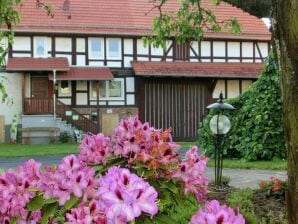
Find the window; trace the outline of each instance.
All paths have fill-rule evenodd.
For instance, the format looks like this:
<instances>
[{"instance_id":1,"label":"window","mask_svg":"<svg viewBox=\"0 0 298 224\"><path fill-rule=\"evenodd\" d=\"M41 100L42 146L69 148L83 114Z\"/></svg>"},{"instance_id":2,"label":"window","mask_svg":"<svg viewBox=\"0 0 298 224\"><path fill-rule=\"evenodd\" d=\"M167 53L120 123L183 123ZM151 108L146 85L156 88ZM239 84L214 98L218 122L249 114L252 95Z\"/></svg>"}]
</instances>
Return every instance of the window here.
<instances>
[{"instance_id":1,"label":"window","mask_svg":"<svg viewBox=\"0 0 298 224\"><path fill-rule=\"evenodd\" d=\"M108 39L108 49L107 54L108 58L113 58L113 59L117 58L115 59L121 58L120 45L120 39Z\"/></svg>"},{"instance_id":2,"label":"window","mask_svg":"<svg viewBox=\"0 0 298 224\"><path fill-rule=\"evenodd\" d=\"M92 38L90 39L89 40L89 58L92 59L102 59L103 57L102 42L103 42L101 38Z\"/></svg>"},{"instance_id":3,"label":"window","mask_svg":"<svg viewBox=\"0 0 298 224\"><path fill-rule=\"evenodd\" d=\"M118 78L117 79L109 81L99 81L99 99L104 100L123 100L124 98L124 79ZM91 84L91 94L93 98L96 98L97 96L96 81L92 81Z\"/></svg>"},{"instance_id":4,"label":"window","mask_svg":"<svg viewBox=\"0 0 298 224\"><path fill-rule=\"evenodd\" d=\"M99 81L99 98L102 98L106 97L106 85L105 81ZM92 81L92 97L96 98L97 96L97 83L96 81Z\"/></svg>"},{"instance_id":5,"label":"window","mask_svg":"<svg viewBox=\"0 0 298 224\"><path fill-rule=\"evenodd\" d=\"M47 38L45 37L36 37L34 40L34 56L37 57L47 57Z\"/></svg>"},{"instance_id":6,"label":"window","mask_svg":"<svg viewBox=\"0 0 298 224\"><path fill-rule=\"evenodd\" d=\"M71 82L67 81L63 80L65 81L61 81L60 87L60 91L62 94L66 94L70 93L70 83Z\"/></svg>"}]
</instances>

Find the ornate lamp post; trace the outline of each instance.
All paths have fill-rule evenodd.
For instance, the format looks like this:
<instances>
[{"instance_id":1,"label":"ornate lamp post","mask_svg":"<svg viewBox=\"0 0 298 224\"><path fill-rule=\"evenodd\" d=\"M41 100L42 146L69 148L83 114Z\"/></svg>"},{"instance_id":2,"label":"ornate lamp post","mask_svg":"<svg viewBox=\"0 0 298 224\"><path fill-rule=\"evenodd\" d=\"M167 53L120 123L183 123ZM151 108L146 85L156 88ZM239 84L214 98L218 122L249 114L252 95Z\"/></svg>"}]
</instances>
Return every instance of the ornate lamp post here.
<instances>
[{"instance_id":1,"label":"ornate lamp post","mask_svg":"<svg viewBox=\"0 0 298 224\"><path fill-rule=\"evenodd\" d=\"M222 177L223 157L223 153L222 146L226 135L229 131L231 127L231 123L228 117L224 115L223 116L223 111L226 110L231 110L236 109L231 105L223 102L223 95L221 92L219 98L216 103L211 104L206 108L209 109L215 109L217 114L213 116L210 121L209 126L214 138L215 150L215 190L223 190L222 185Z\"/></svg>"}]
</instances>

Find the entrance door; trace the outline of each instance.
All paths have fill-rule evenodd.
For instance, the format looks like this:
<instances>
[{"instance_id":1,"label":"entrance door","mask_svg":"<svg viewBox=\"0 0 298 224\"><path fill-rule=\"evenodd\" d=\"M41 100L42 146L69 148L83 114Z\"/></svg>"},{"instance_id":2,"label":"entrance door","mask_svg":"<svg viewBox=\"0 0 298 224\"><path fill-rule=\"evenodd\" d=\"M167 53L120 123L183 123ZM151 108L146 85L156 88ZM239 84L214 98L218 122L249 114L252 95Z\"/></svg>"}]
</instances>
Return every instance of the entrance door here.
<instances>
[{"instance_id":1,"label":"entrance door","mask_svg":"<svg viewBox=\"0 0 298 224\"><path fill-rule=\"evenodd\" d=\"M49 83L48 77L31 77L31 97L34 98L48 98L49 94L48 95Z\"/></svg>"},{"instance_id":2,"label":"entrance door","mask_svg":"<svg viewBox=\"0 0 298 224\"><path fill-rule=\"evenodd\" d=\"M26 99L25 107L25 111L30 114L43 114L52 113L53 111L53 101L52 97L49 97L49 82L48 77L31 77L31 98L27 100Z\"/></svg>"}]
</instances>

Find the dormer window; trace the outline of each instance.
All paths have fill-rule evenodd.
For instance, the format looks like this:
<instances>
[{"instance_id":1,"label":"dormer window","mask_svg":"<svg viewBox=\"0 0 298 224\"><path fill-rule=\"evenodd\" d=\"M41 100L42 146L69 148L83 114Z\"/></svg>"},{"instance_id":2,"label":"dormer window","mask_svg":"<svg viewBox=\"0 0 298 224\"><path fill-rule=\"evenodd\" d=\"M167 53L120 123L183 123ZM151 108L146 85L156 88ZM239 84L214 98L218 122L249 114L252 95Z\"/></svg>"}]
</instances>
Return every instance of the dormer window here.
<instances>
[{"instance_id":1,"label":"dormer window","mask_svg":"<svg viewBox=\"0 0 298 224\"><path fill-rule=\"evenodd\" d=\"M115 59L120 59L121 57L121 46L120 46L121 44L120 39L114 38L112 39L108 39L108 47L107 54L108 58Z\"/></svg>"},{"instance_id":2,"label":"dormer window","mask_svg":"<svg viewBox=\"0 0 298 224\"><path fill-rule=\"evenodd\" d=\"M90 38L89 41L89 58L92 59L102 59L103 57L103 39L101 38Z\"/></svg>"},{"instance_id":3,"label":"dormer window","mask_svg":"<svg viewBox=\"0 0 298 224\"><path fill-rule=\"evenodd\" d=\"M34 57L47 57L47 38L45 37L35 37L34 40Z\"/></svg>"}]
</instances>

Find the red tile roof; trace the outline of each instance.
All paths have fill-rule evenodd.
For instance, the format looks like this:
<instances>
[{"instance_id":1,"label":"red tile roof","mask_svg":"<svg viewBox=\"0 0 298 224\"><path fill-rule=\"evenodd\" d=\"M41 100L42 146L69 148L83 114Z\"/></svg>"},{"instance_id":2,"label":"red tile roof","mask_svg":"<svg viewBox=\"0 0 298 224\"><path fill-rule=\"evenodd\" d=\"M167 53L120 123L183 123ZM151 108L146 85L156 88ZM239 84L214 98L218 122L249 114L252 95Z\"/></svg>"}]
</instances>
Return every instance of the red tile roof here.
<instances>
[{"instance_id":1,"label":"red tile roof","mask_svg":"<svg viewBox=\"0 0 298 224\"><path fill-rule=\"evenodd\" d=\"M222 78L226 77L235 78L257 78L263 67L263 63L209 63L187 62L132 62L133 70L137 76L161 76L184 77L215 77Z\"/></svg>"},{"instance_id":2,"label":"red tile roof","mask_svg":"<svg viewBox=\"0 0 298 224\"><path fill-rule=\"evenodd\" d=\"M56 78L58 80L110 80L114 79L114 77L110 69L108 68L85 67L84 67L71 67L69 71L65 72L61 72L57 73ZM53 76L51 73L49 76L50 81L51 80L53 80Z\"/></svg>"},{"instance_id":3,"label":"red tile roof","mask_svg":"<svg viewBox=\"0 0 298 224\"><path fill-rule=\"evenodd\" d=\"M152 20L157 14L157 10L153 10L148 16L144 15L152 8L152 4L147 0L70 0L70 11L63 11L62 7L65 0L57 0L45 1L52 5L54 10L54 19L47 15L45 11L37 8L34 1L30 0L24 0L20 8L21 18L21 23L14 29L20 32L42 32L47 33L51 32L70 33L77 33L123 35L143 35L151 32ZM241 35L234 35L223 32L214 34L208 31L205 36L225 37L251 39L270 40L271 35L262 20L226 3L221 3L221 5L214 9L219 21L230 18L232 16L237 18L242 25L243 31ZM165 6L165 11L176 11L180 6L179 0L169 0ZM215 8L211 5L210 0L202 0L203 5L208 8ZM72 17L69 19L69 14Z\"/></svg>"},{"instance_id":4,"label":"red tile roof","mask_svg":"<svg viewBox=\"0 0 298 224\"><path fill-rule=\"evenodd\" d=\"M9 71L50 71L54 70L61 71L65 71L69 70L69 64L67 58L9 58L6 66L6 70Z\"/></svg>"}]
</instances>

